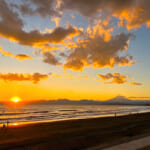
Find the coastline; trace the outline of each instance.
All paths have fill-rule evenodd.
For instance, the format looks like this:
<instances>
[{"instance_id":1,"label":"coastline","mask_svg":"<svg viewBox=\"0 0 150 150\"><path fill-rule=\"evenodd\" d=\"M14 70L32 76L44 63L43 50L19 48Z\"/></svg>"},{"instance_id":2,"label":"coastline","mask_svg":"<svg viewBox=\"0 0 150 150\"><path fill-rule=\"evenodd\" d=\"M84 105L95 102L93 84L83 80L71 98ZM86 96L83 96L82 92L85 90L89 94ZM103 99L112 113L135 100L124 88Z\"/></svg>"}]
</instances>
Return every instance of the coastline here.
<instances>
[{"instance_id":1,"label":"coastline","mask_svg":"<svg viewBox=\"0 0 150 150\"><path fill-rule=\"evenodd\" d=\"M77 119L58 121L46 122L34 123L30 123L13 126L9 126L9 127L4 129L0 127L0 149L17 149L17 150L21 149L25 149L30 147L30 149L56 149L54 150L61 149L83 149L96 146L96 145L105 146L118 142L145 135L150 134L150 113L141 113L139 114L134 114L122 116L114 117L103 117L97 118L81 119Z\"/></svg>"}]
</instances>

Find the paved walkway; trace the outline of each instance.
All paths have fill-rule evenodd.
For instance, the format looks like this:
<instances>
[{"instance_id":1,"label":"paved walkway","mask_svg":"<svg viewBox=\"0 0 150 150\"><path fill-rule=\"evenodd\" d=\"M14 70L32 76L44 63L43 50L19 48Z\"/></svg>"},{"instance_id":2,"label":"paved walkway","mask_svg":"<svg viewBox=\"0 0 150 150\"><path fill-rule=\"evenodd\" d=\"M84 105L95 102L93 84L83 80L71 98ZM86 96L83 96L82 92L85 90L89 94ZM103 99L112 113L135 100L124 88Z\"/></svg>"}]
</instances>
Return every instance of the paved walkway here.
<instances>
[{"instance_id":1,"label":"paved walkway","mask_svg":"<svg viewBox=\"0 0 150 150\"><path fill-rule=\"evenodd\" d=\"M107 148L101 149L104 150L138 150L140 148L144 148L142 147L149 146L150 144L150 136L149 136L147 137L146 137L135 140L130 141L126 143L124 143L117 145Z\"/></svg>"}]
</instances>

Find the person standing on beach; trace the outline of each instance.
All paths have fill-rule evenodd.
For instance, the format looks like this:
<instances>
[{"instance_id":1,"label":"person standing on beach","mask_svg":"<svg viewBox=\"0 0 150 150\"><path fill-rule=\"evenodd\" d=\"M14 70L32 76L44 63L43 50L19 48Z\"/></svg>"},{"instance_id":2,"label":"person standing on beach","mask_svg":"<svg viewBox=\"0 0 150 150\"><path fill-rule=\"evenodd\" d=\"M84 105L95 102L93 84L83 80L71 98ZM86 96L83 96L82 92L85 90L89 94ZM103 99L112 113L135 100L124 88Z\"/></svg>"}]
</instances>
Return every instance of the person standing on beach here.
<instances>
[{"instance_id":1,"label":"person standing on beach","mask_svg":"<svg viewBox=\"0 0 150 150\"><path fill-rule=\"evenodd\" d=\"M7 122L7 126L8 128L9 123L8 119Z\"/></svg>"},{"instance_id":2,"label":"person standing on beach","mask_svg":"<svg viewBox=\"0 0 150 150\"><path fill-rule=\"evenodd\" d=\"M5 124L4 122L3 127L5 130Z\"/></svg>"}]
</instances>

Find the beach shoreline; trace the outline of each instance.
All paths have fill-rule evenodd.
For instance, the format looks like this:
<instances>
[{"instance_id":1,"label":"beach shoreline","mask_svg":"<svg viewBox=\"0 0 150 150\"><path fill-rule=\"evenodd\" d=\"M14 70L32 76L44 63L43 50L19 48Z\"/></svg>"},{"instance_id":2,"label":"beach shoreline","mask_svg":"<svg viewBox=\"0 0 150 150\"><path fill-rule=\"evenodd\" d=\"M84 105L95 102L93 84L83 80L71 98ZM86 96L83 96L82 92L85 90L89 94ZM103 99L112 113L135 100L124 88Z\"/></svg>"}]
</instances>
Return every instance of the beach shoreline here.
<instances>
[{"instance_id":1,"label":"beach shoreline","mask_svg":"<svg viewBox=\"0 0 150 150\"><path fill-rule=\"evenodd\" d=\"M126 113L119 113L100 115L93 116L81 117L69 118L59 119L55 119L49 120L51 119L46 120L30 121L21 121L23 122L19 121L13 122L9 121L9 117L8 120L6 116L6 121L1 122L0 124L0 128L4 127L3 126L4 123L7 127L7 120L9 123L9 127L17 126L21 126L34 124L45 123L59 122L63 121L76 120L92 119L100 118L115 117L127 116L132 114L133 115L137 114L150 113L150 111L146 111L148 110L144 111L140 111L134 112L135 111L131 112L133 111Z\"/></svg>"},{"instance_id":2,"label":"beach shoreline","mask_svg":"<svg viewBox=\"0 0 150 150\"><path fill-rule=\"evenodd\" d=\"M114 143L128 140L136 137L145 135L150 134L150 113L141 113L139 114L134 114L122 116L114 117L103 117L97 118L81 119L77 119L58 121L47 122L33 123L23 124L14 126L10 126L4 129L0 127L0 149L13 149L17 150L22 149L45 149L43 150L50 149L54 149L56 150L61 148L65 150L68 149L84 149L96 146L96 145L105 146L110 145Z\"/></svg>"}]
</instances>

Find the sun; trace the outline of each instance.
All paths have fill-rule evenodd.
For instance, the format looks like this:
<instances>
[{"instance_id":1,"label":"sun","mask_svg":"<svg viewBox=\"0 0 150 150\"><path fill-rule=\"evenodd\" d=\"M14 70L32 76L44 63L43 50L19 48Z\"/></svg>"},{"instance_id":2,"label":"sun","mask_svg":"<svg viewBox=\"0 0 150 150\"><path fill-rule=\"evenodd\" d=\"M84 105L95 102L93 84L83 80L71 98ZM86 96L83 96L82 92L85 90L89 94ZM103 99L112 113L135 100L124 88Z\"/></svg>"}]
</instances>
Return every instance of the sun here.
<instances>
[{"instance_id":1,"label":"sun","mask_svg":"<svg viewBox=\"0 0 150 150\"><path fill-rule=\"evenodd\" d=\"M11 100L12 102L17 103L21 101L21 98L20 98L16 96L14 97L12 97Z\"/></svg>"}]
</instances>

